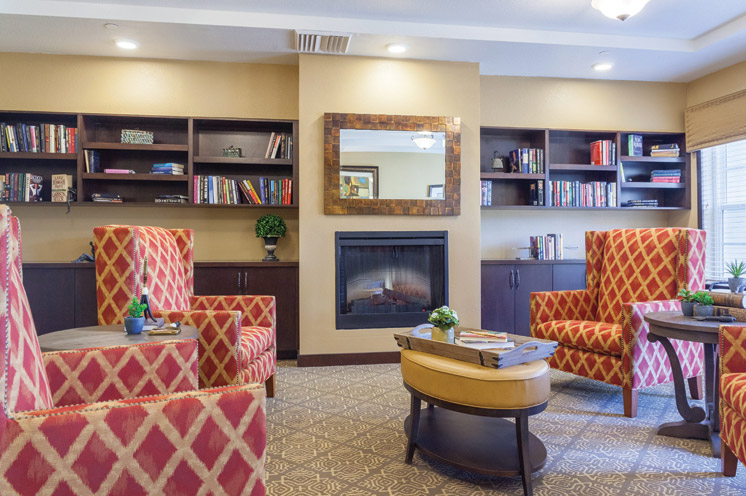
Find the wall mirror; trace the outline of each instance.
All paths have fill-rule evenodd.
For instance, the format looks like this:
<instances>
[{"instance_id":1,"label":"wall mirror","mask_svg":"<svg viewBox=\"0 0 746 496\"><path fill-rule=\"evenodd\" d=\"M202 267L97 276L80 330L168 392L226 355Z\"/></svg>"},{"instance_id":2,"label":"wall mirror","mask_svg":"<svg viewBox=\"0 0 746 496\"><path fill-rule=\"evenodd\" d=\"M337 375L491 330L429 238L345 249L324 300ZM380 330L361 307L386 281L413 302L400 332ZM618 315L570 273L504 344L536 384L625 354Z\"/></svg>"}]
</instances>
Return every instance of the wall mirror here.
<instances>
[{"instance_id":1,"label":"wall mirror","mask_svg":"<svg viewBox=\"0 0 746 496\"><path fill-rule=\"evenodd\" d=\"M460 215L460 118L391 115L326 113L324 117L324 134L325 214L338 214Z\"/></svg>"}]
</instances>

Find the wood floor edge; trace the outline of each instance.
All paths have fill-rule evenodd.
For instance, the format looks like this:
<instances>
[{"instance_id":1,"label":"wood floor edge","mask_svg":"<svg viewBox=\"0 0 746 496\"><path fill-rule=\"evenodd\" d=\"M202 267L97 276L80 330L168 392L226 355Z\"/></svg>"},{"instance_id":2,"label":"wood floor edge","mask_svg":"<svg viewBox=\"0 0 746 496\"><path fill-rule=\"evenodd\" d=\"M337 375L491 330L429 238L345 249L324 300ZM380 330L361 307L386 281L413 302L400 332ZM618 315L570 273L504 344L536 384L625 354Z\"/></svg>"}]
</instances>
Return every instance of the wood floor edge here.
<instances>
[{"instance_id":1,"label":"wood floor edge","mask_svg":"<svg viewBox=\"0 0 746 496\"><path fill-rule=\"evenodd\" d=\"M393 351L391 352L353 353L345 354L326 354L308 355L298 354L298 367L334 366L341 365L368 365L373 364L396 363L400 362L400 351Z\"/></svg>"}]
</instances>

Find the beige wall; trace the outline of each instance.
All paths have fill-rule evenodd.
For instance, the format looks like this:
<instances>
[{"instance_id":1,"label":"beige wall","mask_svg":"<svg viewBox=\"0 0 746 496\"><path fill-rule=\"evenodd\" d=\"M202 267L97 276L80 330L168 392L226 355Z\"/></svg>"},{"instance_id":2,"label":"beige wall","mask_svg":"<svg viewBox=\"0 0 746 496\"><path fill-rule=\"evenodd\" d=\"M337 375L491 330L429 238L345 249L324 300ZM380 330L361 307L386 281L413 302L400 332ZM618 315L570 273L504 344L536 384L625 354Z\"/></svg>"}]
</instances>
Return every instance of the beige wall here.
<instances>
[{"instance_id":1,"label":"beige wall","mask_svg":"<svg viewBox=\"0 0 746 496\"><path fill-rule=\"evenodd\" d=\"M445 155L428 153L372 152L341 152L340 165L373 165L379 167L378 175L379 179L379 199L425 199L429 197L429 185L445 185Z\"/></svg>"},{"instance_id":2,"label":"beige wall","mask_svg":"<svg viewBox=\"0 0 746 496\"><path fill-rule=\"evenodd\" d=\"M298 119L298 68L294 66L116 58L0 53L0 109L8 110L191 116ZM95 225L132 223L196 229L196 260L260 260L265 253L262 241L255 238L253 231L254 223L263 210L206 208L77 207L67 216L63 207L35 207L13 206L22 223L25 261L70 261L87 249ZM288 221L288 236L280 241L276 254L283 260L298 260L298 233L297 210L276 211Z\"/></svg>"},{"instance_id":3,"label":"beige wall","mask_svg":"<svg viewBox=\"0 0 746 496\"><path fill-rule=\"evenodd\" d=\"M677 83L661 83L491 76L481 76L481 126L492 126L593 130L647 131L684 132L683 112L686 102L686 85ZM583 258L584 231L601 229L668 226L674 219L664 212L634 211L595 211L555 210L546 212L506 210L484 210L482 214L481 229L482 233L481 256L485 259L525 257L525 251L517 248L529 245L529 236L560 232L565 235L565 246L579 246L576 250L566 251L570 258Z\"/></svg>"},{"instance_id":4,"label":"beige wall","mask_svg":"<svg viewBox=\"0 0 746 496\"><path fill-rule=\"evenodd\" d=\"M462 118L462 197L478 199L479 191L479 84L478 66L474 64L327 56L301 55L299 68L300 174L300 191L303 205L300 211L300 353L304 355L388 351L397 349L392 335L397 329L336 330L334 319L334 232L362 230L449 230L450 304L457 309L464 325L474 326L480 323L479 202L463 201L461 216L328 216L323 214L323 113L331 112L458 116Z\"/></svg>"}]
</instances>

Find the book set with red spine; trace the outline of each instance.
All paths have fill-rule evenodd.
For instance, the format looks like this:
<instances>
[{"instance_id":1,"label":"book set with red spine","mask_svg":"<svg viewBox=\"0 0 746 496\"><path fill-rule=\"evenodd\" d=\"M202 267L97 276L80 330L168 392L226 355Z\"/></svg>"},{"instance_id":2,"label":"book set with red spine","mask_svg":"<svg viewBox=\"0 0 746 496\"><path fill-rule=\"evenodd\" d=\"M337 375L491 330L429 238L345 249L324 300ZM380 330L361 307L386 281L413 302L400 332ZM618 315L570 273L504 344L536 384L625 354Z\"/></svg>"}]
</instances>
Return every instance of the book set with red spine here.
<instances>
[{"instance_id":1,"label":"book set with red spine","mask_svg":"<svg viewBox=\"0 0 746 496\"><path fill-rule=\"evenodd\" d=\"M78 144L78 133L76 128L58 124L29 124L23 123L9 124L0 122L0 152L52 153L76 153Z\"/></svg>"},{"instance_id":2,"label":"book set with red spine","mask_svg":"<svg viewBox=\"0 0 746 496\"><path fill-rule=\"evenodd\" d=\"M591 165L616 165L616 143L611 140L598 140L590 143L590 149Z\"/></svg>"}]
</instances>

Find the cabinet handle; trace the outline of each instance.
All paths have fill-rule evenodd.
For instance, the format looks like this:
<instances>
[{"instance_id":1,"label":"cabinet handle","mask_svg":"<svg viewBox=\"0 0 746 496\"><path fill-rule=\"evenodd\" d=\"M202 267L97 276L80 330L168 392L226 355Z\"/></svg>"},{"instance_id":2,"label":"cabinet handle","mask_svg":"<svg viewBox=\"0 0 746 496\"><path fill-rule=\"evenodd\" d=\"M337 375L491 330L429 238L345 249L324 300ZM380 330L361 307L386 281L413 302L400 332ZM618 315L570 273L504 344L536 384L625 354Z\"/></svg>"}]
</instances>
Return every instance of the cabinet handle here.
<instances>
[{"instance_id":1,"label":"cabinet handle","mask_svg":"<svg viewBox=\"0 0 746 496\"><path fill-rule=\"evenodd\" d=\"M242 285L241 278L241 274L240 272L237 274L238 278L238 282L237 280L238 286L238 294L241 295L242 293Z\"/></svg>"},{"instance_id":2,"label":"cabinet handle","mask_svg":"<svg viewBox=\"0 0 746 496\"><path fill-rule=\"evenodd\" d=\"M248 294L248 272L244 272L244 294Z\"/></svg>"},{"instance_id":3,"label":"cabinet handle","mask_svg":"<svg viewBox=\"0 0 746 496\"><path fill-rule=\"evenodd\" d=\"M512 290L514 286L514 270L511 269L509 277L509 286Z\"/></svg>"},{"instance_id":4,"label":"cabinet handle","mask_svg":"<svg viewBox=\"0 0 746 496\"><path fill-rule=\"evenodd\" d=\"M516 269L516 273L515 280L516 280L515 285L515 289L518 290L520 286L520 274L519 269Z\"/></svg>"}]
</instances>

